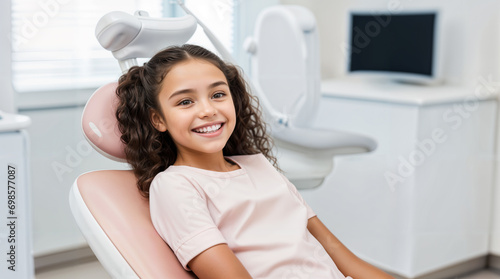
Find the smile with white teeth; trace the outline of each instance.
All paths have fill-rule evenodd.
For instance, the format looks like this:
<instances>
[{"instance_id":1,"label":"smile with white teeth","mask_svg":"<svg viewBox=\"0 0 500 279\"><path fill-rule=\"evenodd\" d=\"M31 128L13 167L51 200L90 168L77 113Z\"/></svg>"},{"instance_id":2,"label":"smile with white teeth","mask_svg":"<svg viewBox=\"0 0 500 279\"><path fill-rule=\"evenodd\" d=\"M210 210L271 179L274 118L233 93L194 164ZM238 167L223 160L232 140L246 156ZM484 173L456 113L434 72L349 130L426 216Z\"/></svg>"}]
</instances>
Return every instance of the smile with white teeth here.
<instances>
[{"instance_id":1,"label":"smile with white teeth","mask_svg":"<svg viewBox=\"0 0 500 279\"><path fill-rule=\"evenodd\" d=\"M215 124L217 125L208 126L197 129L194 129L195 132L200 133L210 133L214 132L218 130L222 127L222 124Z\"/></svg>"}]
</instances>

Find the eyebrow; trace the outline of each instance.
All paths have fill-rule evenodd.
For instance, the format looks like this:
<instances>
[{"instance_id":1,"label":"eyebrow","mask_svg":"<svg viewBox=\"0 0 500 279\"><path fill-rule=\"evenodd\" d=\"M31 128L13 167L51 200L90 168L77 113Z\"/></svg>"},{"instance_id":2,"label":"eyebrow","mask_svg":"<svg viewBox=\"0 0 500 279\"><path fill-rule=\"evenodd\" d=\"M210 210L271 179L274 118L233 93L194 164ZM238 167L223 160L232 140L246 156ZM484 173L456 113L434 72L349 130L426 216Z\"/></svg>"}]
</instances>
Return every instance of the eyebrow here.
<instances>
[{"instance_id":1,"label":"eyebrow","mask_svg":"<svg viewBox=\"0 0 500 279\"><path fill-rule=\"evenodd\" d=\"M192 89L182 89L177 91L176 91L168 98L171 99L176 96L182 94L191 93L195 91ZM226 82L222 81L218 81L213 83L208 86L208 89L210 89L223 85L228 86Z\"/></svg>"}]
</instances>

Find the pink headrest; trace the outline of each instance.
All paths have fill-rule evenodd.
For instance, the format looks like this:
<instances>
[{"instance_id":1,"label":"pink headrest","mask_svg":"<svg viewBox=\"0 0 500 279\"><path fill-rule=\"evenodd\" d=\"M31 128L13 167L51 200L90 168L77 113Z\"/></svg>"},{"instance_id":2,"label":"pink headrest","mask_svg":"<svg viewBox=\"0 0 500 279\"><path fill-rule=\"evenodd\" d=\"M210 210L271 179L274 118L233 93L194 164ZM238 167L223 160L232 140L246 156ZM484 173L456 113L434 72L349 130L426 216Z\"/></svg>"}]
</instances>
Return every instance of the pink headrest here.
<instances>
[{"instance_id":1,"label":"pink headrest","mask_svg":"<svg viewBox=\"0 0 500 279\"><path fill-rule=\"evenodd\" d=\"M85 136L90 143L98 152L107 157L114 160L124 162L126 161L124 150L125 145L121 142L120 138L121 134L118 128L117 121L115 115L118 100L115 92L118 84L117 82L112 82L101 87L95 91L88 101L84 109L82 116L82 128Z\"/></svg>"}]
</instances>

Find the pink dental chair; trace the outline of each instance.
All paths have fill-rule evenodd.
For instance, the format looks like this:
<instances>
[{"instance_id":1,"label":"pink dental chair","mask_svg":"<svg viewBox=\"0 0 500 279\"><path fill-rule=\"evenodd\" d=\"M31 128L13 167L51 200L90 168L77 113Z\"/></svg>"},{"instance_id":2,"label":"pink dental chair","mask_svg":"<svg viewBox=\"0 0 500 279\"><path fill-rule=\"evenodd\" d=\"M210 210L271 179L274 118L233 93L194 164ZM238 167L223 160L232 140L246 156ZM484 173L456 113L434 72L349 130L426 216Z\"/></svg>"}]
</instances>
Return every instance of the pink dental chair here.
<instances>
[{"instance_id":1,"label":"pink dental chair","mask_svg":"<svg viewBox=\"0 0 500 279\"><path fill-rule=\"evenodd\" d=\"M157 233L152 224L149 213L149 201L142 197L137 188L135 176L131 170L105 170L91 172L80 175L72 186L70 194L70 207L77 223L91 248L102 265L112 278L173 278L177 279L196 278L193 274L184 270L169 247ZM122 161L124 157L123 146L119 139L114 112L114 105L116 83L112 83L99 88L89 100L83 112L82 121L84 133L88 139L97 150L111 158Z\"/></svg>"},{"instance_id":2,"label":"pink dental chair","mask_svg":"<svg viewBox=\"0 0 500 279\"><path fill-rule=\"evenodd\" d=\"M106 170L86 173L79 176L74 183L70 192L70 207L74 217L85 238L99 261L112 278L155 278L176 279L197 278L193 274L184 270L169 247L157 233L152 224L150 217L148 200L140 195L136 185L136 178L131 170ZM100 44L112 53L118 61L123 72L137 64L136 58L149 58L161 49L169 45L183 44L192 36L197 26L197 20L191 15L175 18L151 19L146 12L138 11L134 16L121 12L112 12L106 15L97 23L96 36ZM117 98L115 93L117 82L100 87L88 101L82 116L82 126L85 137L96 150L108 158L119 161L125 162L124 146L120 139L115 112Z\"/></svg>"},{"instance_id":3,"label":"pink dental chair","mask_svg":"<svg viewBox=\"0 0 500 279\"><path fill-rule=\"evenodd\" d=\"M157 233L152 224L150 217L148 200L140 195L136 185L136 178L131 170L106 170L86 173L79 176L72 186L69 199L72 213L82 233L99 261L112 278L146 278L179 279L196 278L193 273L185 271L169 247ZM199 23L193 15L188 14L184 17L152 19L145 11L137 11L134 16L121 12L112 12L106 15L97 23L95 35L102 46L111 52L118 61L123 72L137 64L137 58L148 58L167 46L186 43L194 33ZM87 102L82 118L82 126L85 137L96 150L110 159L125 162L124 146L120 139L115 113L117 97L115 93L117 82L106 85L98 89Z\"/></svg>"}]
</instances>

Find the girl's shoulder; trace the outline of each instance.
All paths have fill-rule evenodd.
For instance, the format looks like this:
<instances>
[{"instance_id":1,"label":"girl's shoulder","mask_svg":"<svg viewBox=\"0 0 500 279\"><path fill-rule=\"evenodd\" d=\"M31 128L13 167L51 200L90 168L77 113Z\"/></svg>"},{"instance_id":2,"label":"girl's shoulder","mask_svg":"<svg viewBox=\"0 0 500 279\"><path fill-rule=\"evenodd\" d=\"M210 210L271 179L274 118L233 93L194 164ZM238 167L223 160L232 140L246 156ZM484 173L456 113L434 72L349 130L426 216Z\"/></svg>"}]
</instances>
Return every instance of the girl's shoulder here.
<instances>
[{"instance_id":1,"label":"girl's shoulder","mask_svg":"<svg viewBox=\"0 0 500 279\"><path fill-rule=\"evenodd\" d=\"M203 196L202 186L207 179L201 175L196 175L196 172L190 171L189 167L180 166L173 168L170 167L156 175L153 179L150 185L150 199L157 197L166 197L175 198L181 193L187 193L185 192L195 193L199 196Z\"/></svg>"},{"instance_id":2,"label":"girl's shoulder","mask_svg":"<svg viewBox=\"0 0 500 279\"><path fill-rule=\"evenodd\" d=\"M259 153L255 154L249 155L238 155L228 156L227 158L237 163L241 166L242 165L251 165L256 164L269 163L267 159L263 154Z\"/></svg>"},{"instance_id":3,"label":"girl's shoulder","mask_svg":"<svg viewBox=\"0 0 500 279\"><path fill-rule=\"evenodd\" d=\"M262 175L274 173L277 173L277 170L275 168L263 154L259 153L258 154L248 155L242 155L232 156L226 157L236 163L243 169L250 174L252 173L255 174Z\"/></svg>"},{"instance_id":4,"label":"girl's shoulder","mask_svg":"<svg viewBox=\"0 0 500 279\"><path fill-rule=\"evenodd\" d=\"M189 181L190 176L185 173L176 171L170 168L170 167L165 170L157 174L156 175L153 179L151 183L151 187L154 187L154 185L159 184L168 184Z\"/></svg>"}]
</instances>

